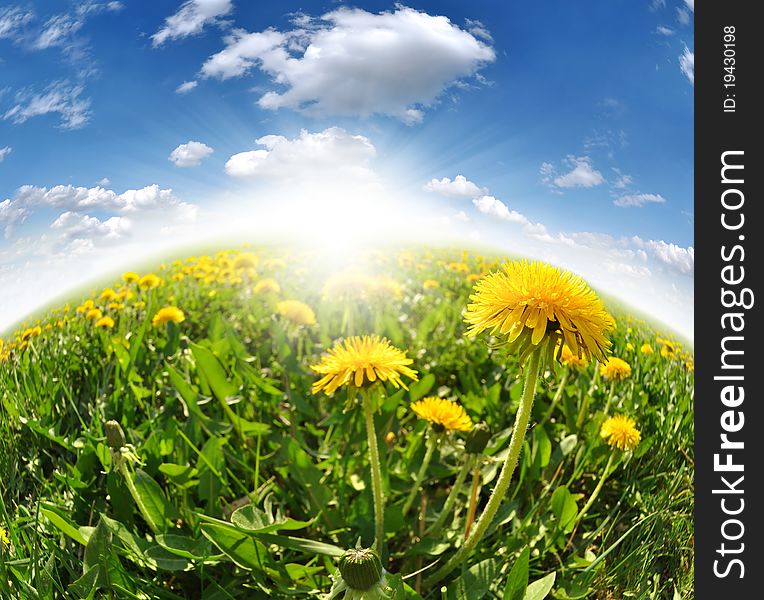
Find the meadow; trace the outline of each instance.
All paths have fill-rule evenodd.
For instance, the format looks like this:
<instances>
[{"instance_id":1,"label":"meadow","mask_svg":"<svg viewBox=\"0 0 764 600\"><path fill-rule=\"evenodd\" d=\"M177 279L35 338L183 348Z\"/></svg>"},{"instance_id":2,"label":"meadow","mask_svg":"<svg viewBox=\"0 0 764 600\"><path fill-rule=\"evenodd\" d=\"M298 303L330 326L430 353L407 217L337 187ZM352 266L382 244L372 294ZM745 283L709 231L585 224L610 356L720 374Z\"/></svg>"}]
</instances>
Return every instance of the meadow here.
<instances>
[{"instance_id":1,"label":"meadow","mask_svg":"<svg viewBox=\"0 0 764 600\"><path fill-rule=\"evenodd\" d=\"M245 247L159 263L152 272L118 274L111 283L22 325L0 341L0 592L2 598L124 598L128 599L343 598L560 600L641 598L678 600L693 598L693 356L673 335L606 302L615 322L601 360L551 339L547 358L527 351L552 329L537 314L527 318L527 347L508 344L494 328L470 336L464 314L482 280L508 260L459 250L414 248L369 252L339 271L298 248ZM375 549L358 559L381 583L364 591L346 590L336 570L354 548ZM384 354L388 369L336 372L345 351ZM488 500L503 476L502 464L518 459L502 498ZM527 426L515 427L523 405L529 409Z\"/></svg>"}]
</instances>

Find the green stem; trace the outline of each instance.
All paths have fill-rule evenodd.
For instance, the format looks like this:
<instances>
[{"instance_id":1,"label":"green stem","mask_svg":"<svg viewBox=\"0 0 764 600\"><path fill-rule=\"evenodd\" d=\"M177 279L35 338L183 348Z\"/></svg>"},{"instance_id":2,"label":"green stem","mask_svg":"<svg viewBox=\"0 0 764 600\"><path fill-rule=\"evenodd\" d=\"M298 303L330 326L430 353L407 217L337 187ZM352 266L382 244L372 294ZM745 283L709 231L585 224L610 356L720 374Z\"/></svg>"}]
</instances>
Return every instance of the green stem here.
<instances>
[{"instance_id":1,"label":"green stem","mask_svg":"<svg viewBox=\"0 0 764 600\"><path fill-rule=\"evenodd\" d=\"M468 474L471 470L476 455L469 454L457 476L455 481L439 515L436 521L426 533L430 536L437 535L448 517L451 513L454 505Z\"/></svg>"},{"instance_id":2,"label":"green stem","mask_svg":"<svg viewBox=\"0 0 764 600\"><path fill-rule=\"evenodd\" d=\"M426 450L424 458L418 472L413 486L403 506L402 511L403 516L405 517L410 509L419 492L428 467L433 455L435 447L437 446L438 434L428 436L426 443Z\"/></svg>"},{"instance_id":3,"label":"green stem","mask_svg":"<svg viewBox=\"0 0 764 600\"><path fill-rule=\"evenodd\" d=\"M587 392L581 403L578 416L576 422L576 430L578 433L582 429L584 421L588 412L588 409L591 396L598 384L600 371L598 364L594 364L595 373Z\"/></svg>"},{"instance_id":4,"label":"green stem","mask_svg":"<svg viewBox=\"0 0 764 600\"><path fill-rule=\"evenodd\" d=\"M561 398L569 376L570 371L570 367L565 367L561 381L558 387L550 405L546 413L539 423L539 427L548 421Z\"/></svg>"},{"instance_id":5,"label":"green stem","mask_svg":"<svg viewBox=\"0 0 764 600\"><path fill-rule=\"evenodd\" d=\"M615 380L612 380L607 400L605 406L604 410L604 414L607 415L609 410L610 405L612 401L614 395L615 385Z\"/></svg>"},{"instance_id":6,"label":"green stem","mask_svg":"<svg viewBox=\"0 0 764 600\"><path fill-rule=\"evenodd\" d=\"M613 450L609 457L600 480L591 495L587 502L576 518L574 525L577 525L584 517L595 501L603 487L606 479L608 477L615 453Z\"/></svg>"},{"instance_id":7,"label":"green stem","mask_svg":"<svg viewBox=\"0 0 764 600\"><path fill-rule=\"evenodd\" d=\"M365 418L370 462L375 519L375 549L380 556L382 555L382 549L384 538L384 502L382 488L382 479L378 443L374 421L374 409L369 391L365 390L362 392L363 398L363 407Z\"/></svg>"},{"instance_id":8,"label":"green stem","mask_svg":"<svg viewBox=\"0 0 764 600\"><path fill-rule=\"evenodd\" d=\"M122 459L119 465L119 471L123 478L127 487L137 506L142 516L154 534L159 533L159 527L154 521L151 515L145 505L135 486L132 475L127 468L127 464L126 460Z\"/></svg>"},{"instance_id":9,"label":"green stem","mask_svg":"<svg viewBox=\"0 0 764 600\"><path fill-rule=\"evenodd\" d=\"M464 543L445 565L425 580L425 588L432 588L466 559L486 532L499 508L509 487L514 470L517 464L530 418L539 370L541 349L536 349L529 357L525 367L527 372L524 387L509 446L508 453L495 487L485 508L468 538Z\"/></svg>"}]
</instances>

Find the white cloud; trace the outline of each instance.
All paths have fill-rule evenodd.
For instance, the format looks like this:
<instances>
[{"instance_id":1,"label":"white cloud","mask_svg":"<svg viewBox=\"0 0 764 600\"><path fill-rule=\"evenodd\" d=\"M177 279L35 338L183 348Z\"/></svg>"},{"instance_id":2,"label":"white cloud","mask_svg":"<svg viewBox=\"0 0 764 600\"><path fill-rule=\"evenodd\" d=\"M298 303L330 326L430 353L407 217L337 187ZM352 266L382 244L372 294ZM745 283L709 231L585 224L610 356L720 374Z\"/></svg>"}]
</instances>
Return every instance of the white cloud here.
<instances>
[{"instance_id":1,"label":"white cloud","mask_svg":"<svg viewBox=\"0 0 764 600\"><path fill-rule=\"evenodd\" d=\"M111 181L108 177L105 177L100 180L96 183L100 186L106 186L110 185Z\"/></svg>"},{"instance_id":2,"label":"white cloud","mask_svg":"<svg viewBox=\"0 0 764 600\"><path fill-rule=\"evenodd\" d=\"M166 18L164 26L151 36L154 47L160 46L168 40L187 37L201 33L204 27L211 24L221 24L221 18L229 14L233 9L232 0L189 0L184 2L176 13Z\"/></svg>"},{"instance_id":3,"label":"white cloud","mask_svg":"<svg viewBox=\"0 0 764 600\"><path fill-rule=\"evenodd\" d=\"M642 207L646 204L651 203L664 203L667 201L660 194L639 193L635 194L628 194L620 196L614 200L614 204L619 207Z\"/></svg>"},{"instance_id":4,"label":"white cloud","mask_svg":"<svg viewBox=\"0 0 764 600\"><path fill-rule=\"evenodd\" d=\"M630 186L633 182L632 176L623 174L616 170L619 176L613 184L614 189L624 189Z\"/></svg>"},{"instance_id":5,"label":"white cloud","mask_svg":"<svg viewBox=\"0 0 764 600\"><path fill-rule=\"evenodd\" d=\"M68 211L63 213L51 224L51 228L59 231L66 237L72 239L100 240L115 241L127 235L131 227L130 219L115 216L102 221L97 218Z\"/></svg>"},{"instance_id":6,"label":"white cloud","mask_svg":"<svg viewBox=\"0 0 764 600\"><path fill-rule=\"evenodd\" d=\"M665 7L666 5L666 0L651 0L650 6L650 10L654 11Z\"/></svg>"},{"instance_id":7,"label":"white cloud","mask_svg":"<svg viewBox=\"0 0 764 600\"><path fill-rule=\"evenodd\" d=\"M23 221L28 216L29 212L25 209L16 205L16 204L9 199L0 202L0 227L2 227L4 231L4 237L9 238L11 235L15 224Z\"/></svg>"},{"instance_id":8,"label":"white cloud","mask_svg":"<svg viewBox=\"0 0 764 600\"><path fill-rule=\"evenodd\" d=\"M685 0L685 3L688 8L694 13L694 0Z\"/></svg>"},{"instance_id":9,"label":"white cloud","mask_svg":"<svg viewBox=\"0 0 764 600\"><path fill-rule=\"evenodd\" d=\"M676 10L677 16L677 20L680 25L685 26L689 24L690 20L690 12L683 8L678 7Z\"/></svg>"},{"instance_id":10,"label":"white cloud","mask_svg":"<svg viewBox=\"0 0 764 600\"><path fill-rule=\"evenodd\" d=\"M564 188L581 187L590 188L605 183L605 180L601 173L594 168L591 160L588 156L578 157L570 155L563 160L563 164L570 170L564 174L555 176L556 170L552 164L544 162L539 170L542 175L542 180L549 185L559 188Z\"/></svg>"},{"instance_id":11,"label":"white cloud","mask_svg":"<svg viewBox=\"0 0 764 600\"><path fill-rule=\"evenodd\" d=\"M675 33L673 29L669 27L663 25L659 25L656 29L656 33L660 35L667 36L671 36Z\"/></svg>"},{"instance_id":12,"label":"white cloud","mask_svg":"<svg viewBox=\"0 0 764 600\"><path fill-rule=\"evenodd\" d=\"M301 178L307 176L331 177L339 173L353 174L357 176L373 176L367 164L376 154L376 150L368 138L360 135L351 135L341 128L331 127L321 132L313 133L302 130L299 137L291 139L282 136L268 135L257 139L256 143L265 148L235 154L226 162L225 172L233 177L273 179L286 178Z\"/></svg>"},{"instance_id":13,"label":"white cloud","mask_svg":"<svg viewBox=\"0 0 764 600\"><path fill-rule=\"evenodd\" d=\"M4 147L0 148L0 162L3 162L6 157L12 152L12 148L9 146Z\"/></svg>"},{"instance_id":14,"label":"white cloud","mask_svg":"<svg viewBox=\"0 0 764 600\"><path fill-rule=\"evenodd\" d=\"M300 28L284 33L273 29L253 34L239 29L226 39L226 48L208 59L201 68L202 76L224 79L244 75L254 68L259 68L271 76L275 84L286 87L283 91L270 90L259 98L258 105L266 109L291 108L310 115L368 116L382 114L398 118L409 124L421 122L425 108L432 106L447 88L466 78L476 76L481 67L495 59L495 52L485 41L451 23L445 16L435 16L399 5L395 11L375 14L359 9L340 8L315 19L304 15L297 20Z\"/></svg>"},{"instance_id":15,"label":"white cloud","mask_svg":"<svg viewBox=\"0 0 764 600\"><path fill-rule=\"evenodd\" d=\"M84 25L84 19L65 14L52 16L45 24L42 30L34 41L32 46L36 49L41 50L57 46L64 47L72 43L75 35Z\"/></svg>"},{"instance_id":16,"label":"white cloud","mask_svg":"<svg viewBox=\"0 0 764 600\"><path fill-rule=\"evenodd\" d=\"M180 145L172 151L168 159L174 163L176 167L192 167L199 166L203 160L211 155L215 150L203 143L196 141L189 141L188 143Z\"/></svg>"},{"instance_id":17,"label":"white cloud","mask_svg":"<svg viewBox=\"0 0 764 600\"><path fill-rule=\"evenodd\" d=\"M694 271L694 247L685 248L672 243L668 243L662 240L644 240L635 235L631 240L636 246L647 251L661 263L672 271L687 275L691 275Z\"/></svg>"},{"instance_id":18,"label":"white cloud","mask_svg":"<svg viewBox=\"0 0 764 600\"><path fill-rule=\"evenodd\" d=\"M24 90L16 94L16 104L5 113L2 118L17 124L23 123L32 117L50 114L59 114L61 121L59 127L64 130L82 128L87 122L90 116L90 100L79 98L83 91L83 86L65 81L56 81L47 86L43 92L35 94L28 90Z\"/></svg>"},{"instance_id":19,"label":"white cloud","mask_svg":"<svg viewBox=\"0 0 764 600\"><path fill-rule=\"evenodd\" d=\"M33 20L33 12L23 10L19 7L14 7L10 7L0 10L0 39L9 39L16 40L23 30L25 26Z\"/></svg>"},{"instance_id":20,"label":"white cloud","mask_svg":"<svg viewBox=\"0 0 764 600\"><path fill-rule=\"evenodd\" d=\"M472 181L468 180L462 175L458 175L452 180L446 176L439 180L434 178L423 186L424 191L439 193L446 196L472 198L487 194L489 190L480 187Z\"/></svg>"},{"instance_id":21,"label":"white cloud","mask_svg":"<svg viewBox=\"0 0 764 600\"><path fill-rule=\"evenodd\" d=\"M198 86L198 82L194 80L192 81L186 81L179 85L176 89L176 93L180 94L184 94L189 92Z\"/></svg>"},{"instance_id":22,"label":"white cloud","mask_svg":"<svg viewBox=\"0 0 764 600\"><path fill-rule=\"evenodd\" d=\"M682 73L686 76L690 83L694 86L694 54L686 45L683 52L683 53L679 58L679 62Z\"/></svg>"},{"instance_id":23,"label":"white cloud","mask_svg":"<svg viewBox=\"0 0 764 600\"><path fill-rule=\"evenodd\" d=\"M473 203L480 212L504 221L518 223L525 225L529 222L527 218L519 212L509 209L507 205L493 196L488 195L484 195L477 198L473 199Z\"/></svg>"}]
</instances>

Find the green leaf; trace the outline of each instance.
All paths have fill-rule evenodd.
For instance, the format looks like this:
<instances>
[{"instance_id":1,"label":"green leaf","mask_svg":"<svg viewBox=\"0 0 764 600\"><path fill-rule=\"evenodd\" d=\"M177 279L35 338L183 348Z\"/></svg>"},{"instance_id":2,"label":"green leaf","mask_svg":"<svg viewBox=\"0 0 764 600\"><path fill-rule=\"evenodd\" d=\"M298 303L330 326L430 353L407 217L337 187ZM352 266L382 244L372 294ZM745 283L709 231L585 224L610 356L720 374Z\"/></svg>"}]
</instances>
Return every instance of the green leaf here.
<instances>
[{"instance_id":1,"label":"green leaf","mask_svg":"<svg viewBox=\"0 0 764 600\"><path fill-rule=\"evenodd\" d=\"M182 571L189 567L189 561L185 558L170 552L160 545L156 545L147 549L146 554L149 558L153 560L158 568L167 571Z\"/></svg>"},{"instance_id":2,"label":"green leaf","mask_svg":"<svg viewBox=\"0 0 764 600\"><path fill-rule=\"evenodd\" d=\"M435 376L431 374L427 374L420 381L411 384L409 393L411 402L413 403L422 398L430 391L435 383Z\"/></svg>"},{"instance_id":3,"label":"green leaf","mask_svg":"<svg viewBox=\"0 0 764 600\"><path fill-rule=\"evenodd\" d=\"M215 355L208 349L191 342L190 346L198 368L202 373L207 381L213 393L217 399L224 402L230 397L235 395L238 391L236 387L228 381L228 377L223 367Z\"/></svg>"},{"instance_id":4,"label":"green leaf","mask_svg":"<svg viewBox=\"0 0 764 600\"><path fill-rule=\"evenodd\" d=\"M511 570L509 574L504 590L503 600L523 600L528 585L530 548L527 545L521 552Z\"/></svg>"},{"instance_id":5,"label":"green leaf","mask_svg":"<svg viewBox=\"0 0 764 600\"><path fill-rule=\"evenodd\" d=\"M556 575L555 571L540 579L535 581L530 584L527 589L523 600L543 600L549 593L554 585Z\"/></svg>"},{"instance_id":6,"label":"green leaf","mask_svg":"<svg viewBox=\"0 0 764 600\"><path fill-rule=\"evenodd\" d=\"M177 518L177 512L167 499L162 489L154 479L142 470L138 469L133 477L135 488L143 504L143 509L139 506L143 516L152 528L159 531L166 532L168 527L168 521Z\"/></svg>"},{"instance_id":7,"label":"green leaf","mask_svg":"<svg viewBox=\"0 0 764 600\"><path fill-rule=\"evenodd\" d=\"M217 501L223 482L220 475L225 470L225 456L222 449L226 441L224 438L216 437L210 437L204 445L201 451L201 457L197 464L199 472L199 484L197 491L199 499L206 502L211 506Z\"/></svg>"},{"instance_id":8,"label":"green leaf","mask_svg":"<svg viewBox=\"0 0 764 600\"><path fill-rule=\"evenodd\" d=\"M202 534L239 566L247 570L264 571L265 567L264 562L268 561L269 555L266 548L263 544L246 533L226 524L206 522L201 524Z\"/></svg>"},{"instance_id":9,"label":"green leaf","mask_svg":"<svg viewBox=\"0 0 764 600\"><path fill-rule=\"evenodd\" d=\"M577 443L578 439L576 434L570 434L562 439L560 443L560 449L563 455L563 456L567 456L575 447Z\"/></svg>"},{"instance_id":10,"label":"green leaf","mask_svg":"<svg viewBox=\"0 0 764 600\"><path fill-rule=\"evenodd\" d=\"M281 530L297 530L302 529L310 525L314 521L299 521L289 518L281 516L275 518L267 513L250 504L237 509L231 516L231 521L235 526L248 531L260 533L269 533Z\"/></svg>"},{"instance_id":11,"label":"green leaf","mask_svg":"<svg viewBox=\"0 0 764 600\"><path fill-rule=\"evenodd\" d=\"M478 600L484 597L488 593L496 575L496 563L494 559L489 558L471 567L456 580L448 586L447 598L450 600Z\"/></svg>"},{"instance_id":12,"label":"green leaf","mask_svg":"<svg viewBox=\"0 0 764 600\"><path fill-rule=\"evenodd\" d=\"M55 527L75 541L84 546L88 543L76 526L61 513L58 508L46 503L41 506L40 511Z\"/></svg>"},{"instance_id":13,"label":"green leaf","mask_svg":"<svg viewBox=\"0 0 764 600\"><path fill-rule=\"evenodd\" d=\"M273 534L255 534L257 538L266 542L278 545L282 547L314 554L324 555L332 557L340 557L345 553L344 549L334 545L308 539L289 536L284 536Z\"/></svg>"},{"instance_id":14,"label":"green leaf","mask_svg":"<svg viewBox=\"0 0 764 600\"><path fill-rule=\"evenodd\" d=\"M93 599L98 588L98 584L99 570L98 566L94 566L85 571L85 573L76 581L69 585L68 589L74 596L82 599L89 600Z\"/></svg>"},{"instance_id":15,"label":"green leaf","mask_svg":"<svg viewBox=\"0 0 764 600\"><path fill-rule=\"evenodd\" d=\"M560 529L564 531L568 531L572 529L575 518L578 513L578 507L574 498L565 484L556 489L551 498L551 510L558 520Z\"/></svg>"}]
</instances>

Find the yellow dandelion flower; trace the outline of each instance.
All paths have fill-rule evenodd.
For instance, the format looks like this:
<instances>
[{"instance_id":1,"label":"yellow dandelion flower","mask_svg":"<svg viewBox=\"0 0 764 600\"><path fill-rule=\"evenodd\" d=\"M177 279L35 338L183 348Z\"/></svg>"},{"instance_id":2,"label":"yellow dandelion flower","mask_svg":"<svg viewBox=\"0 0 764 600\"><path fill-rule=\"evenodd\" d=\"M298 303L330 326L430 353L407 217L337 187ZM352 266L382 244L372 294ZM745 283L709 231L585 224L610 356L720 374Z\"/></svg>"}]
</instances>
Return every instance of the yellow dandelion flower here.
<instances>
[{"instance_id":1,"label":"yellow dandelion flower","mask_svg":"<svg viewBox=\"0 0 764 600\"><path fill-rule=\"evenodd\" d=\"M92 321L96 321L100 319L103 315L102 311L97 308L92 308L85 313L85 319Z\"/></svg>"},{"instance_id":2,"label":"yellow dandelion flower","mask_svg":"<svg viewBox=\"0 0 764 600\"><path fill-rule=\"evenodd\" d=\"M114 289L110 288L106 288L101 292L100 296L100 300L106 302L114 301L117 297L117 293Z\"/></svg>"},{"instance_id":3,"label":"yellow dandelion flower","mask_svg":"<svg viewBox=\"0 0 764 600\"><path fill-rule=\"evenodd\" d=\"M267 269L274 270L278 270L285 269L287 266L286 260L274 258L273 259L269 259L265 261L265 265Z\"/></svg>"},{"instance_id":4,"label":"yellow dandelion flower","mask_svg":"<svg viewBox=\"0 0 764 600\"><path fill-rule=\"evenodd\" d=\"M467 274L469 273L469 266L462 262L450 262L445 265L445 267L448 271Z\"/></svg>"},{"instance_id":5,"label":"yellow dandelion flower","mask_svg":"<svg viewBox=\"0 0 764 600\"><path fill-rule=\"evenodd\" d=\"M629 364L625 361L616 357L609 357L605 363L600 366L600 372L603 377L610 380L622 380L630 376L632 370Z\"/></svg>"},{"instance_id":6,"label":"yellow dandelion flower","mask_svg":"<svg viewBox=\"0 0 764 600\"><path fill-rule=\"evenodd\" d=\"M473 273L468 275L467 275L466 279L468 283L474 283L478 281L482 276L483 275Z\"/></svg>"},{"instance_id":7,"label":"yellow dandelion flower","mask_svg":"<svg viewBox=\"0 0 764 600\"><path fill-rule=\"evenodd\" d=\"M145 275L140 278L138 282L138 286L143 290L148 290L153 289L159 286L162 282L161 278L154 274L150 273Z\"/></svg>"},{"instance_id":8,"label":"yellow dandelion flower","mask_svg":"<svg viewBox=\"0 0 764 600\"><path fill-rule=\"evenodd\" d=\"M116 311L120 311L124 309L124 304L119 302L112 302L110 303L109 303L107 308L110 310Z\"/></svg>"},{"instance_id":9,"label":"yellow dandelion flower","mask_svg":"<svg viewBox=\"0 0 764 600\"><path fill-rule=\"evenodd\" d=\"M36 326L25 330L21 333L21 341L26 342L31 339L35 337L39 337L42 333L42 329L40 326Z\"/></svg>"},{"instance_id":10,"label":"yellow dandelion flower","mask_svg":"<svg viewBox=\"0 0 764 600\"><path fill-rule=\"evenodd\" d=\"M436 289L440 286L439 282L435 280L431 279L428 279L423 282L423 288L427 290Z\"/></svg>"},{"instance_id":11,"label":"yellow dandelion flower","mask_svg":"<svg viewBox=\"0 0 764 600\"><path fill-rule=\"evenodd\" d=\"M125 272L122 276L123 281L128 284L135 283L139 281L140 277L139 273L131 272Z\"/></svg>"},{"instance_id":12,"label":"yellow dandelion flower","mask_svg":"<svg viewBox=\"0 0 764 600\"><path fill-rule=\"evenodd\" d=\"M258 263L258 258L254 254L250 253L241 253L236 256L233 260L232 266L236 270L254 269Z\"/></svg>"},{"instance_id":13,"label":"yellow dandelion flower","mask_svg":"<svg viewBox=\"0 0 764 600\"><path fill-rule=\"evenodd\" d=\"M287 320L296 325L301 326L314 325L316 322L315 312L306 304L296 300L285 300L278 303L276 307L279 314Z\"/></svg>"},{"instance_id":14,"label":"yellow dandelion flower","mask_svg":"<svg viewBox=\"0 0 764 600\"><path fill-rule=\"evenodd\" d=\"M633 344L629 342L628 341L625 348L627 352L633 352L634 350L635 349Z\"/></svg>"},{"instance_id":15,"label":"yellow dandelion flower","mask_svg":"<svg viewBox=\"0 0 764 600\"><path fill-rule=\"evenodd\" d=\"M94 301L90 299L88 299L81 305L76 308L76 313L79 314L84 314L94 307Z\"/></svg>"},{"instance_id":16,"label":"yellow dandelion flower","mask_svg":"<svg viewBox=\"0 0 764 600\"><path fill-rule=\"evenodd\" d=\"M685 365L689 372L694 372L694 362L691 360L689 360L685 362Z\"/></svg>"},{"instance_id":17,"label":"yellow dandelion flower","mask_svg":"<svg viewBox=\"0 0 764 600\"><path fill-rule=\"evenodd\" d=\"M94 327L99 328L107 329L111 329L114 327L115 323L114 319L108 316L103 316L95 322Z\"/></svg>"},{"instance_id":18,"label":"yellow dandelion flower","mask_svg":"<svg viewBox=\"0 0 764 600\"><path fill-rule=\"evenodd\" d=\"M278 283L275 279L271 278L264 278L259 281L253 288L253 293L257 295L276 294L280 292L280 287Z\"/></svg>"},{"instance_id":19,"label":"yellow dandelion flower","mask_svg":"<svg viewBox=\"0 0 764 600\"><path fill-rule=\"evenodd\" d=\"M5 549L9 548L11 543L10 539L7 532L4 527L0 526L0 548Z\"/></svg>"},{"instance_id":20,"label":"yellow dandelion flower","mask_svg":"<svg viewBox=\"0 0 764 600\"><path fill-rule=\"evenodd\" d=\"M324 389L326 394L331 395L341 386L346 385L360 388L367 382L371 384L377 381L388 381L396 388L408 389L401 378L405 376L415 381L418 379L417 372L409 367L413 362L404 352L392 346L387 339L373 336L353 336L338 343L323 356L321 362L310 367L315 372L324 376L311 387L314 394Z\"/></svg>"},{"instance_id":21,"label":"yellow dandelion flower","mask_svg":"<svg viewBox=\"0 0 764 600\"><path fill-rule=\"evenodd\" d=\"M662 340L663 345L662 345L660 353L662 357L671 359L676 358L675 345L671 341L667 340Z\"/></svg>"},{"instance_id":22,"label":"yellow dandelion flower","mask_svg":"<svg viewBox=\"0 0 764 600\"><path fill-rule=\"evenodd\" d=\"M653 350L651 345L648 343L644 343L640 348L640 352L645 355L649 355L653 354Z\"/></svg>"},{"instance_id":23,"label":"yellow dandelion flower","mask_svg":"<svg viewBox=\"0 0 764 600\"><path fill-rule=\"evenodd\" d=\"M173 306L165 306L157 311L152 320L152 326L160 326L170 322L178 324L185 320L185 315L183 311L177 307Z\"/></svg>"},{"instance_id":24,"label":"yellow dandelion flower","mask_svg":"<svg viewBox=\"0 0 764 600\"><path fill-rule=\"evenodd\" d=\"M624 451L633 451L638 445L641 439L641 434L637 428L634 419L620 415L616 415L605 420L601 426L600 435L611 447Z\"/></svg>"},{"instance_id":25,"label":"yellow dandelion flower","mask_svg":"<svg viewBox=\"0 0 764 600\"><path fill-rule=\"evenodd\" d=\"M427 420L431 423L438 429L440 428L448 430L468 431L472 429L473 425L472 420L461 405L456 402L436 397L427 397L412 404L411 409L416 413L419 418Z\"/></svg>"},{"instance_id":26,"label":"yellow dandelion flower","mask_svg":"<svg viewBox=\"0 0 764 600\"><path fill-rule=\"evenodd\" d=\"M133 306L137 309L142 309L146 307L146 305L145 301L137 301L139 302L135 302Z\"/></svg>"},{"instance_id":27,"label":"yellow dandelion flower","mask_svg":"<svg viewBox=\"0 0 764 600\"><path fill-rule=\"evenodd\" d=\"M552 340L552 349L563 340L576 355L580 351L588 358L605 362L605 351L611 344L606 336L616 325L596 294L581 277L540 262L516 261L502 265L504 270L488 274L476 284L464 320L469 324L468 335L474 336L485 330L506 335L508 343L522 354L534 349L547 340Z\"/></svg>"},{"instance_id":28,"label":"yellow dandelion flower","mask_svg":"<svg viewBox=\"0 0 764 600\"><path fill-rule=\"evenodd\" d=\"M578 356L571 351L567 344L564 343L560 354L560 361L565 365L579 370L587 368L588 361L584 355Z\"/></svg>"},{"instance_id":29,"label":"yellow dandelion flower","mask_svg":"<svg viewBox=\"0 0 764 600\"><path fill-rule=\"evenodd\" d=\"M369 292L377 296L384 297L400 298L403 292L403 288L401 284L393 278L386 276L378 276L370 281L370 287Z\"/></svg>"}]
</instances>

